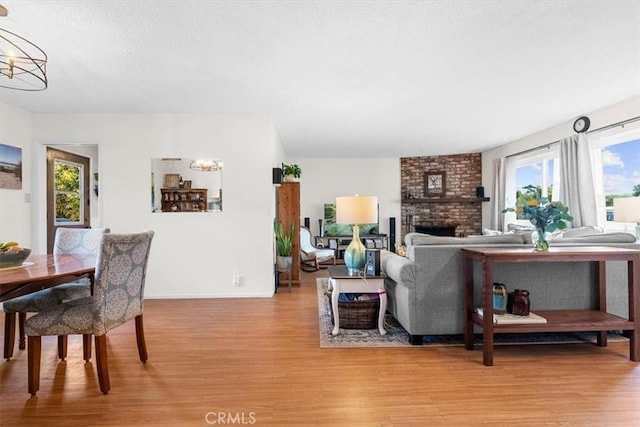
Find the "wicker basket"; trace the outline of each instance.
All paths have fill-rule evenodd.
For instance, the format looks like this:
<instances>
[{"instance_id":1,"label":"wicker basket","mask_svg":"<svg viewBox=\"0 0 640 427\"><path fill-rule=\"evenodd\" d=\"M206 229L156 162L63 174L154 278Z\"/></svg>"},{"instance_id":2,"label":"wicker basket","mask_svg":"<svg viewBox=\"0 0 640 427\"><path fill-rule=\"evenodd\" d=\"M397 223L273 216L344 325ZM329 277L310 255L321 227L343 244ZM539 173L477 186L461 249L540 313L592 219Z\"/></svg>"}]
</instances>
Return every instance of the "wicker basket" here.
<instances>
[{"instance_id":1,"label":"wicker basket","mask_svg":"<svg viewBox=\"0 0 640 427\"><path fill-rule=\"evenodd\" d=\"M338 301L338 306L340 322L340 328L349 329L374 329L378 327L378 318L380 303L379 297L375 299L356 301ZM333 308L331 302L331 292L327 292L326 295L328 297L332 324L334 324Z\"/></svg>"}]
</instances>

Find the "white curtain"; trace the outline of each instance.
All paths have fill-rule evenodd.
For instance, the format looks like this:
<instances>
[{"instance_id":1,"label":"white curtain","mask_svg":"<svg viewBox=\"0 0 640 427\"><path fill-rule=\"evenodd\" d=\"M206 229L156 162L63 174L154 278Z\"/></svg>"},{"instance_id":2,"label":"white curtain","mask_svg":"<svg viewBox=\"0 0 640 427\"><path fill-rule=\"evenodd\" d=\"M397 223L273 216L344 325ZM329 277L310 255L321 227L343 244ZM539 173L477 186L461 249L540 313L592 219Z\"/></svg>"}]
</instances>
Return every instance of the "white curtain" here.
<instances>
[{"instance_id":1,"label":"white curtain","mask_svg":"<svg viewBox=\"0 0 640 427\"><path fill-rule=\"evenodd\" d=\"M491 214L490 229L504 231L504 215L501 211L505 208L505 204L506 188L505 190L506 180L505 169L504 165L505 161L504 157L493 159L493 183L491 205Z\"/></svg>"},{"instance_id":2,"label":"white curtain","mask_svg":"<svg viewBox=\"0 0 640 427\"><path fill-rule=\"evenodd\" d=\"M577 227L589 225L604 226L604 218L600 219L595 181L602 174L596 168L597 153L590 149L588 138L586 134L582 133L565 138L560 141L560 190L557 198L569 207L569 212L574 218L572 223L573 227Z\"/></svg>"}]
</instances>

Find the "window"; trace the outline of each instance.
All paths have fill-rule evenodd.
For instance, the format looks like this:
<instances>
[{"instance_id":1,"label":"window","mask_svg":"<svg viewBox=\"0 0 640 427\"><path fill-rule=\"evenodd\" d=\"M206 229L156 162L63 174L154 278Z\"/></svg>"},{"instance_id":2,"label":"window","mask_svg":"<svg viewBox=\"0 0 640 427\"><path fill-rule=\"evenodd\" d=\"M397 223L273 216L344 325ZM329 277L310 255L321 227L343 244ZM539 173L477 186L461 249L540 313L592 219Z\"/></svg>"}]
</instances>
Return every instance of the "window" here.
<instances>
[{"instance_id":1,"label":"window","mask_svg":"<svg viewBox=\"0 0 640 427\"><path fill-rule=\"evenodd\" d=\"M592 160L594 167L594 181L596 188L596 206L602 222L606 217L605 230L610 231L623 231L634 232L635 224L615 222L614 207L614 198L640 196L640 120L589 135L589 141L592 148ZM547 146L509 158L506 164L505 174L506 178L505 199L506 207L513 207L520 201L533 203L543 197L553 200L557 200L560 181L559 143ZM513 214L507 214L506 223L513 222L527 224L522 218L518 218Z\"/></svg>"},{"instance_id":2,"label":"window","mask_svg":"<svg viewBox=\"0 0 640 427\"><path fill-rule=\"evenodd\" d=\"M83 165L56 159L54 162L54 183L55 225L81 225L84 217L82 196L84 193L82 176L84 175Z\"/></svg>"},{"instance_id":3,"label":"window","mask_svg":"<svg viewBox=\"0 0 640 427\"><path fill-rule=\"evenodd\" d=\"M545 147L539 150L523 154L513 158L508 162L506 173L506 205L513 208L517 203L522 202L536 205L541 198L547 198L554 201L554 188L557 189L559 184L559 163L558 158L559 152L556 144L554 147ZM516 220L522 220L523 218L517 216Z\"/></svg>"},{"instance_id":4,"label":"window","mask_svg":"<svg viewBox=\"0 0 640 427\"><path fill-rule=\"evenodd\" d=\"M620 128L614 129L615 133L601 136L598 146L601 152L602 170L602 183L606 216L606 230L622 230L634 232L634 224L617 222L614 213L614 198L640 196L640 127L636 121L635 126L626 125L620 132Z\"/></svg>"}]
</instances>

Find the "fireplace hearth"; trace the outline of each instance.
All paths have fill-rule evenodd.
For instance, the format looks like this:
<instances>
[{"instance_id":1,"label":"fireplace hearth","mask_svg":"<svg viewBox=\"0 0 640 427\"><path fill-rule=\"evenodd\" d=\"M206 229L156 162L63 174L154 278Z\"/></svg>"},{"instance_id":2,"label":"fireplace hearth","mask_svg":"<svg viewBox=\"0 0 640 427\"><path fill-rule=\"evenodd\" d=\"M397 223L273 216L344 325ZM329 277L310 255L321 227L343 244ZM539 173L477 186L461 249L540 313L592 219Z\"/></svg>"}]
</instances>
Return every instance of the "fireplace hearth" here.
<instances>
[{"instance_id":1,"label":"fireplace hearth","mask_svg":"<svg viewBox=\"0 0 640 427\"><path fill-rule=\"evenodd\" d=\"M433 225L427 224L422 224L420 225L414 225L415 232L419 233L426 234L441 236L448 236L455 237L456 225L444 224L437 224Z\"/></svg>"}]
</instances>

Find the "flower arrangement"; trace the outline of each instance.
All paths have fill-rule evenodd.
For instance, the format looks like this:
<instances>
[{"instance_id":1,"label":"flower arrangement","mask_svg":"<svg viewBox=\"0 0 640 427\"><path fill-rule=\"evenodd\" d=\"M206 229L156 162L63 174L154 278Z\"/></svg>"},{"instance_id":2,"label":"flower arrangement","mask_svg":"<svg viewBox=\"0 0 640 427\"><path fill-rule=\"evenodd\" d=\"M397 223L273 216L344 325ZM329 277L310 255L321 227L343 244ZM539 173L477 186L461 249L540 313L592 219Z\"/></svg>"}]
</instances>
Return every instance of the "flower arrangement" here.
<instances>
[{"instance_id":1,"label":"flower arrangement","mask_svg":"<svg viewBox=\"0 0 640 427\"><path fill-rule=\"evenodd\" d=\"M550 247L546 234L551 233L556 230L561 230L567 228L567 221L572 221L573 217L569 214L567 205L560 201L550 201L546 198L540 198L539 200L535 199L525 201L520 199L516 204L516 208L506 208L501 212L515 212L520 216L528 219L535 228L537 236L535 243L536 250L546 250Z\"/></svg>"}]
</instances>

